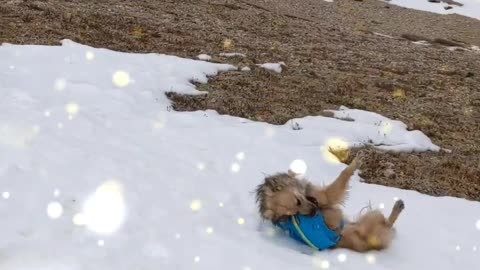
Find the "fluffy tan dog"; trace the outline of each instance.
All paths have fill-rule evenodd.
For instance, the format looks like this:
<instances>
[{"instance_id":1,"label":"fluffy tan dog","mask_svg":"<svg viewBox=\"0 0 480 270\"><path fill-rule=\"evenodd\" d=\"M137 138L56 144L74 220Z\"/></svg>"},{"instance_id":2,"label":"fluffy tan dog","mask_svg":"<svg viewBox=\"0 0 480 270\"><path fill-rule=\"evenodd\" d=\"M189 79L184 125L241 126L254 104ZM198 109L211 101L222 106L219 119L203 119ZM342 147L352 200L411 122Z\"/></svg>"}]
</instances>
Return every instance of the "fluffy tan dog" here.
<instances>
[{"instance_id":1,"label":"fluffy tan dog","mask_svg":"<svg viewBox=\"0 0 480 270\"><path fill-rule=\"evenodd\" d=\"M264 182L256 188L256 197L260 214L264 219L269 220L275 224L298 214L305 215L315 215L319 210L322 214L325 222L329 229L337 232L341 237L336 247L346 248L360 252L372 250L380 250L388 247L394 235L393 225L404 207L404 203L400 200L396 202L388 218L383 215L380 211L374 210L369 211L363 215L355 222L348 221L344 216L341 207L346 198L349 185L349 180L361 163L356 157L349 166L342 171L335 181L329 185L322 187L316 186L304 179L298 179L292 172L286 173L280 173L266 177ZM343 221L345 225L341 227Z\"/></svg>"}]
</instances>

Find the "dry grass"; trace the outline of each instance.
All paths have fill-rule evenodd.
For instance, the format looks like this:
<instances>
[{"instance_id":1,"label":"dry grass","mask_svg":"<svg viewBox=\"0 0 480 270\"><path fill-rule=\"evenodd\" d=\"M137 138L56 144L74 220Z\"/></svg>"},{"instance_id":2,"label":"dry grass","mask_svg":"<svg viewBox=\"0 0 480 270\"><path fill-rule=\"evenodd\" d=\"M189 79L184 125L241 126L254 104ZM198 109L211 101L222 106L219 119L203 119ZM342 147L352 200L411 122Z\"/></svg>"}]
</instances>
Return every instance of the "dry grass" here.
<instances>
[{"instance_id":1,"label":"dry grass","mask_svg":"<svg viewBox=\"0 0 480 270\"><path fill-rule=\"evenodd\" d=\"M209 92L209 96L193 97L169 94L177 110L213 109L222 113L278 124L282 124L295 117L324 114L322 110L336 108L341 105L378 112L388 117L404 121L412 129L418 129L429 135L436 144L452 150L452 154L444 153L402 154L380 153L372 150L364 170L367 182L417 190L427 194L456 196L480 201L480 71L480 54L469 51L450 51L445 48L454 44L465 47L480 45L480 22L457 15L442 16L392 6L376 0L327 2L315 0L263 0L105 1L82 0L76 1L45 0L40 1L9 0L0 2L0 42L48 44L58 44L59 40L66 38L90 45L123 51L168 53L191 58L203 52L214 56L213 60L253 67L251 72L229 72L216 77L207 85L199 86ZM288 67L281 75L254 68L257 63L284 61ZM217 55L225 50L248 54L246 58L223 58ZM431 46L414 45L409 39L419 37L436 42ZM232 40L227 49L224 45L226 39ZM382 33L393 37L378 36L374 33Z\"/></svg>"}]
</instances>

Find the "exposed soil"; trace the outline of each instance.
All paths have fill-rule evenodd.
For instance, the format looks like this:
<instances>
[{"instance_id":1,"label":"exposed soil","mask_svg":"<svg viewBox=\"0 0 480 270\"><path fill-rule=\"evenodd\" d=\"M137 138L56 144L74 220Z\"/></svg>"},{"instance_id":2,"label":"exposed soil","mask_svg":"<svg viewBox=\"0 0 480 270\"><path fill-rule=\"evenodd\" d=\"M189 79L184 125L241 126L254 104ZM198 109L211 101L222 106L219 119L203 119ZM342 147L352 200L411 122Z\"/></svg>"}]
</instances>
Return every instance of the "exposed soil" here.
<instances>
[{"instance_id":1,"label":"exposed soil","mask_svg":"<svg viewBox=\"0 0 480 270\"><path fill-rule=\"evenodd\" d=\"M480 51L471 50L472 45L480 45L480 21L457 15L444 16L397 7L377 0L327 2L318 0L223 0L141 1L47 0L39 1L5 0L0 2L0 42L27 44L58 44L60 40L66 38L88 45L132 52L155 52L191 57L204 53L214 56L212 61L227 62L252 68L251 72L230 72L214 77L208 85L199 85L200 89L210 92L205 96L184 96L169 94L177 110L195 110L214 109L218 112L283 125L288 119L310 115L322 115L324 109L335 109L340 105L377 112L385 116L403 121L412 129L420 130L429 136L435 143L452 152L428 153L382 153L371 148L363 172L366 182L410 189L437 196L447 195L480 201ZM258 68L255 64L283 61L287 66L280 75ZM243 52L247 57L224 58L218 55L222 52ZM430 41L428 46L412 43L419 40Z\"/></svg>"}]
</instances>

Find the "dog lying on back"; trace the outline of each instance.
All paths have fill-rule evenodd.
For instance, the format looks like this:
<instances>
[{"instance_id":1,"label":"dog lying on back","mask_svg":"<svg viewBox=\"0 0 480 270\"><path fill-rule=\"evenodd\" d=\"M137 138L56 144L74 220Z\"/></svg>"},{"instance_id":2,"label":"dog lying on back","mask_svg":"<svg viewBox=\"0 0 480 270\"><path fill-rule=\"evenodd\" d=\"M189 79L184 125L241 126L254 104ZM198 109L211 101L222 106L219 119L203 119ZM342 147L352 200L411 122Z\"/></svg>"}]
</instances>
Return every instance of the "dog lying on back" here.
<instances>
[{"instance_id":1,"label":"dog lying on back","mask_svg":"<svg viewBox=\"0 0 480 270\"><path fill-rule=\"evenodd\" d=\"M380 250L388 247L393 237L394 232L393 225L404 207L404 203L400 200L396 202L388 218L386 218L379 210L372 210L363 215L355 222L348 221L344 216L341 207L346 198L349 185L349 180L361 163L356 157L350 165L343 170L334 182L324 187L315 186L306 179L300 179L292 172L280 173L266 177L263 183L256 188L256 198L259 208L259 212L262 217L283 229L289 231L292 237L318 250L337 247L345 248L360 252L365 252L371 250Z\"/></svg>"}]
</instances>

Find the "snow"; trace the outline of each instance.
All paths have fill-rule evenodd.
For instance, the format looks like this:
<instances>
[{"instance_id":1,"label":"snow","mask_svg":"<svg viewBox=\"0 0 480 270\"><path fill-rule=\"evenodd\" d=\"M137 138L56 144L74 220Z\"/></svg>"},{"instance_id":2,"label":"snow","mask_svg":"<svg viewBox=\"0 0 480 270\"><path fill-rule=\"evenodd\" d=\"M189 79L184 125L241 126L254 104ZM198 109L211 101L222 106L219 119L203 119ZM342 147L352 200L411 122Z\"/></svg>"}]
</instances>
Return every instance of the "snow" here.
<instances>
[{"instance_id":1,"label":"snow","mask_svg":"<svg viewBox=\"0 0 480 270\"><path fill-rule=\"evenodd\" d=\"M369 201L387 213L396 199L402 198L407 205L397 224L398 235L391 248L382 252L360 254L340 249L315 253L283 236L259 218L251 191L263 180L264 174L287 170L291 166L305 172L306 177L319 184L331 182L345 166L324 150L331 146L371 144L394 151L414 151L439 150L425 135L417 131L407 131L404 124L374 113L342 107L334 112L336 118L310 116L294 120L302 129L295 129L289 124L277 126L219 114L214 111L177 112L170 110L171 105L164 92L173 91L185 94L199 94L192 81L206 83L209 76L237 69L232 66L157 54L130 54L89 47L66 40L59 46L8 45L0 47L0 191L3 197L0 204L0 213L3 218L0 227L1 267L6 270L49 269L59 270L102 269L311 269L315 267L338 269L474 269L478 264L476 248L480 243L480 203L450 197L436 198L405 190L361 183L358 174L354 176L350 195L344 211L353 218ZM56 90L60 78L64 83L61 91ZM124 74L114 79L119 70Z\"/></svg>"},{"instance_id":2,"label":"snow","mask_svg":"<svg viewBox=\"0 0 480 270\"><path fill-rule=\"evenodd\" d=\"M258 66L260 66L262 68L273 71L277 73L281 73L282 71L282 66L285 66L285 63L283 62L280 62L276 63L270 63L258 64Z\"/></svg>"},{"instance_id":3,"label":"snow","mask_svg":"<svg viewBox=\"0 0 480 270\"><path fill-rule=\"evenodd\" d=\"M247 66L243 67L242 66L241 71L251 71L251 68Z\"/></svg>"},{"instance_id":4,"label":"snow","mask_svg":"<svg viewBox=\"0 0 480 270\"><path fill-rule=\"evenodd\" d=\"M393 39L393 37L389 35L384 34L376 32L373 32L373 34L378 36L388 38Z\"/></svg>"},{"instance_id":5,"label":"snow","mask_svg":"<svg viewBox=\"0 0 480 270\"><path fill-rule=\"evenodd\" d=\"M431 45L428 41L422 40L418 40L420 41L416 41L412 42L413 44L425 46L429 46Z\"/></svg>"},{"instance_id":6,"label":"snow","mask_svg":"<svg viewBox=\"0 0 480 270\"><path fill-rule=\"evenodd\" d=\"M206 61L210 61L212 58L210 55L206 54L201 54L197 56L197 59Z\"/></svg>"},{"instance_id":7,"label":"snow","mask_svg":"<svg viewBox=\"0 0 480 270\"><path fill-rule=\"evenodd\" d=\"M228 57L246 57L246 55L242 53L234 52L232 53L222 53L218 54L221 56Z\"/></svg>"},{"instance_id":8,"label":"snow","mask_svg":"<svg viewBox=\"0 0 480 270\"><path fill-rule=\"evenodd\" d=\"M480 0L454 0L462 4L464 6L450 5L454 8L445 11L445 6L450 6L444 2L440 3L433 3L426 0L392 0L387 2L396 5L414 9L432 12L440 14L458 14L477 19L480 19Z\"/></svg>"}]
</instances>

